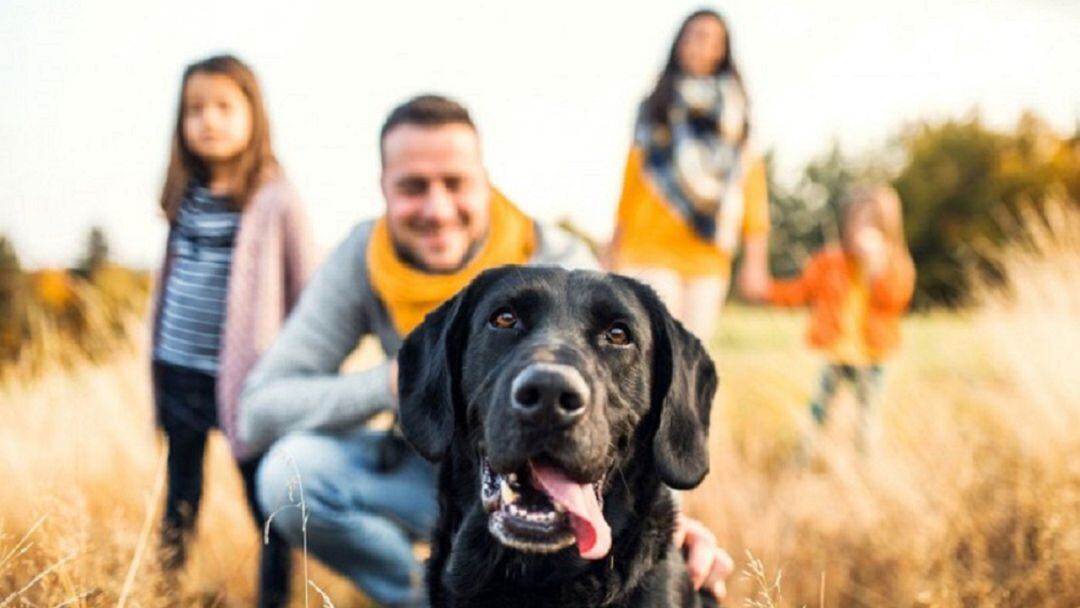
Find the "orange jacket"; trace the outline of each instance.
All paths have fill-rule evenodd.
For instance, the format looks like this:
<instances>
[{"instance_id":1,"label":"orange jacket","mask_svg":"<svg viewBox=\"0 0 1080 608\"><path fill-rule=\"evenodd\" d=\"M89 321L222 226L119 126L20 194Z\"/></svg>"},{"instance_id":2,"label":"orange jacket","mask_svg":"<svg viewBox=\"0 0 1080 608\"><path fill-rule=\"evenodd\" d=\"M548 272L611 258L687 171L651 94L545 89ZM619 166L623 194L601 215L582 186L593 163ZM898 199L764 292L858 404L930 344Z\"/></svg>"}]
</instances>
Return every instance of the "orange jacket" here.
<instances>
[{"instance_id":1,"label":"orange jacket","mask_svg":"<svg viewBox=\"0 0 1080 608\"><path fill-rule=\"evenodd\" d=\"M840 317L846 295L851 287L856 265L839 247L828 247L811 257L800 276L790 280L773 282L766 297L770 303L788 306L810 305L811 313L807 341L816 348L827 349L837 342L842 326ZM863 335L868 351L876 362L899 344L899 318L908 307L914 288L915 270L907 256L894 256L884 272L869 284L869 301Z\"/></svg>"}]
</instances>

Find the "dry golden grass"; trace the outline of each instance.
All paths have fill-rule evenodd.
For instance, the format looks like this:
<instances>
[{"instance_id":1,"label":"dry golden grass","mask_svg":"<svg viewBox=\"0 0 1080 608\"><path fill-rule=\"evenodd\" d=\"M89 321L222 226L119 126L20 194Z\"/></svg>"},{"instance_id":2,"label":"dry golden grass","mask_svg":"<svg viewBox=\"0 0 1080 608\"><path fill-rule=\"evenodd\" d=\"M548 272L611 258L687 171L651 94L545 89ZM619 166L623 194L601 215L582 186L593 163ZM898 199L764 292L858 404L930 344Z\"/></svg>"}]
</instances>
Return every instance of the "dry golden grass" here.
<instances>
[{"instance_id":1,"label":"dry golden grass","mask_svg":"<svg viewBox=\"0 0 1080 608\"><path fill-rule=\"evenodd\" d=\"M241 483L223 438L212 436L207 457L207 478L196 540L178 598L163 598L163 584L155 553L161 505L158 471L165 446L155 432L150 401L149 370L144 350L133 348L106 365L71 365L67 361L52 374L10 375L0 392L0 484L0 606L87 606L118 605L129 572L134 572L134 582L125 599L128 606L245 606L253 604L258 533L244 502ZM313 565L311 579L330 593L338 607L368 605L348 583ZM149 505L152 510L146 549L135 562ZM303 581L294 582L296 602L303 604ZM311 589L311 606L321 606L317 592Z\"/></svg>"},{"instance_id":2,"label":"dry golden grass","mask_svg":"<svg viewBox=\"0 0 1080 608\"><path fill-rule=\"evenodd\" d=\"M101 265L86 277L61 269L46 269L6 276L6 286L0 286L0 384L10 375L24 381L37 374L91 361L100 362L107 360L117 351L123 349L138 330L149 299L150 277L148 273L106 263Z\"/></svg>"},{"instance_id":3,"label":"dry golden grass","mask_svg":"<svg viewBox=\"0 0 1080 608\"><path fill-rule=\"evenodd\" d=\"M871 453L863 457L850 447L850 405L841 404L834 426L815 440L810 456L801 459L798 445L810 428L806 404L820 364L803 346L801 313L729 308L713 347L723 376L712 438L713 471L702 488L687 497L688 509L711 525L748 574L732 577L730 606L1080 606L1080 386L1080 216L1055 207L1052 231L1035 231L1028 246L1005 255L1013 286L1010 293L985 293L981 307L968 313L914 316L905 322L905 346L889 367L881 411L882 438ZM166 606L153 550L161 502L154 490L162 447L152 428L145 350L134 347L106 365L76 365L36 379L11 376L0 389L0 606L111 605ZM203 511L178 605L247 606L252 600L257 539L225 444L217 438L211 445ZM324 569L314 568L310 577L340 606L365 605L359 594ZM153 523L145 553L136 560L145 521ZM294 602L303 604L299 579Z\"/></svg>"}]
</instances>

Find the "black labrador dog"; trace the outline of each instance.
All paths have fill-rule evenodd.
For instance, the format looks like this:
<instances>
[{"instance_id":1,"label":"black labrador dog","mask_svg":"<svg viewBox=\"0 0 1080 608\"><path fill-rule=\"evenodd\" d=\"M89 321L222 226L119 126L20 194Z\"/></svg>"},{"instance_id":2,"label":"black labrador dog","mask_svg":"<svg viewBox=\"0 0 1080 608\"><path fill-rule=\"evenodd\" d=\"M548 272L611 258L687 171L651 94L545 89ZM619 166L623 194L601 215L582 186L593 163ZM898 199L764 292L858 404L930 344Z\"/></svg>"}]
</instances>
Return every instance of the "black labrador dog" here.
<instances>
[{"instance_id":1,"label":"black labrador dog","mask_svg":"<svg viewBox=\"0 0 1080 608\"><path fill-rule=\"evenodd\" d=\"M581 606L711 606L711 596L693 591L683 557L671 544L676 512L670 488L687 489L697 486L708 471L707 431L717 380L714 365L698 340L671 317L653 290L629 278L595 272L509 266L484 272L456 296L436 309L405 340L399 354L400 425L407 440L427 459L441 462L438 491L441 509L428 566L428 589L432 606L576 607Z\"/></svg>"}]
</instances>

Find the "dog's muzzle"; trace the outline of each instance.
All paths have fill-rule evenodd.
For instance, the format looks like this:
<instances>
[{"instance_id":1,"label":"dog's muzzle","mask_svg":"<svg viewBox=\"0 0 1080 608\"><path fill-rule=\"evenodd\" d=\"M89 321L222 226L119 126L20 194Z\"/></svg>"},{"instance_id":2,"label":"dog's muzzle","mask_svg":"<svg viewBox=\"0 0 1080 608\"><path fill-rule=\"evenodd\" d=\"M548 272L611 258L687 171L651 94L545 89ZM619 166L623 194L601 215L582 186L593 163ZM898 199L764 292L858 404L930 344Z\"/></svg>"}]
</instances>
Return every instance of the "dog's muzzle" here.
<instances>
[{"instance_id":1,"label":"dog's muzzle","mask_svg":"<svg viewBox=\"0 0 1080 608\"><path fill-rule=\"evenodd\" d=\"M611 532L603 514L603 477L584 483L571 479L552 454L528 453L528 460L512 472L496 473L484 454L480 454L482 503L489 516L489 530L504 545L527 553L552 553L576 544L581 556L586 559L599 559L607 554L611 545ZM591 388L575 366L551 362L532 362L514 377L510 388L511 414L522 432L542 444L549 437L566 435L568 430L588 416L592 394Z\"/></svg>"}]
</instances>

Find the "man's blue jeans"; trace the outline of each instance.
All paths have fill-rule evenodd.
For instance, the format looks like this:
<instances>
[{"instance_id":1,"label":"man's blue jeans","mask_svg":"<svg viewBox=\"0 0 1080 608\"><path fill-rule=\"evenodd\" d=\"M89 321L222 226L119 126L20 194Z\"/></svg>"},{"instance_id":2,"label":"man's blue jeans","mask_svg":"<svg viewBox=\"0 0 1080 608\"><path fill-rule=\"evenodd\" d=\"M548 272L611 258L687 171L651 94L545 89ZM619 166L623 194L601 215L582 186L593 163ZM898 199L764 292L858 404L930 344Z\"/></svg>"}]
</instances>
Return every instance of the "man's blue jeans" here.
<instances>
[{"instance_id":1,"label":"man's blue jeans","mask_svg":"<svg viewBox=\"0 0 1080 608\"><path fill-rule=\"evenodd\" d=\"M266 515L272 515L272 527L294 547L303 547L305 534L300 503L302 497L307 513L306 538L308 552L330 567L346 576L373 599L385 606L424 606L423 570L411 551L414 540L428 540L437 512L435 468L411 450L395 469L385 472L378 471L379 446L386 433L362 428L342 433L291 433L275 443L259 467L257 482L259 504Z\"/></svg>"}]
</instances>

